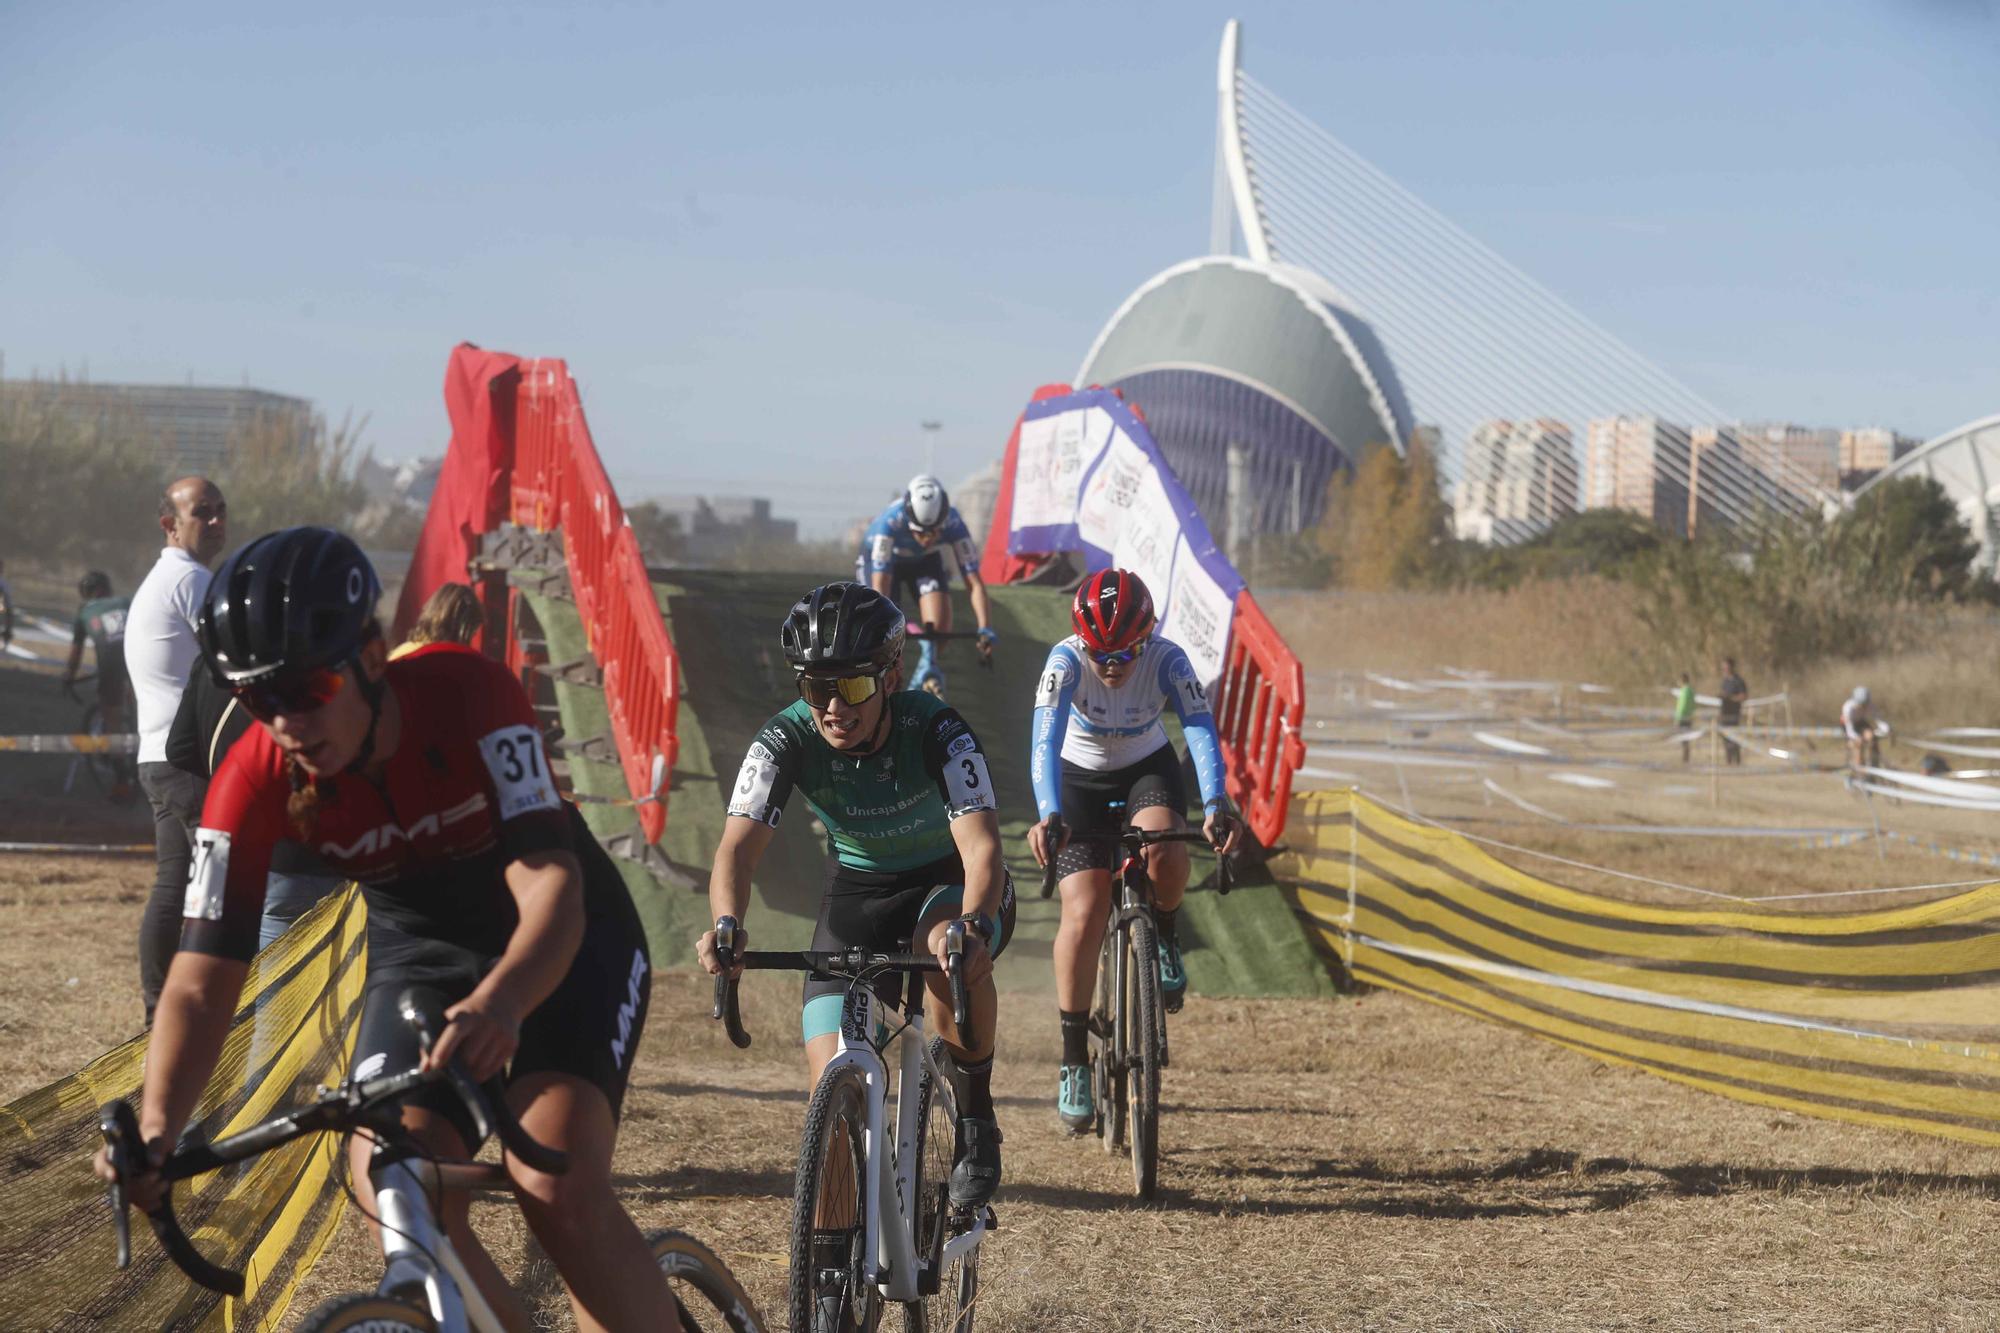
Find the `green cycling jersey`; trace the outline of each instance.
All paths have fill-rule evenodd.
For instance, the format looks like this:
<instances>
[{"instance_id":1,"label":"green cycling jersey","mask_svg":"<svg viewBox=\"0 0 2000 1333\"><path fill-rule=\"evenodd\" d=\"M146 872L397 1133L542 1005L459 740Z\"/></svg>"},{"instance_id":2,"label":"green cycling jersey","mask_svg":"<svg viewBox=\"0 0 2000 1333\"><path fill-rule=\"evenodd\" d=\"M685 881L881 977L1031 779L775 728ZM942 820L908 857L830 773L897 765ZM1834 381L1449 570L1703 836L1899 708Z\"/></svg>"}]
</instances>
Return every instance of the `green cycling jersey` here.
<instances>
[{"instance_id":1,"label":"green cycling jersey","mask_svg":"<svg viewBox=\"0 0 2000 1333\"><path fill-rule=\"evenodd\" d=\"M770 719L749 748L730 798L728 814L776 826L793 789L799 790L827 829L838 860L856 870L892 872L917 868L956 852L950 822L967 813L996 809L986 759L971 728L954 709L926 691L902 691L889 696L889 733L878 750L862 757L833 749L817 732L805 701L796 702Z\"/></svg>"}]
</instances>

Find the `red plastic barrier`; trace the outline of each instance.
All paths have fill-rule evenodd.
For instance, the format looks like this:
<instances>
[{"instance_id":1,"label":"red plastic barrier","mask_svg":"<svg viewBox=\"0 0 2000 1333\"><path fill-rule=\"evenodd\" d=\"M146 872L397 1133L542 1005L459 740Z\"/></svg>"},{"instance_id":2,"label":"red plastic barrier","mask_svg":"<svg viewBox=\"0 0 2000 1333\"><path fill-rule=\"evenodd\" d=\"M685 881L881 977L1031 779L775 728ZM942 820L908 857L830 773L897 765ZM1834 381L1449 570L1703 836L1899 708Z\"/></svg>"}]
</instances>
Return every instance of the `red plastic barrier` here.
<instances>
[{"instance_id":1,"label":"red plastic barrier","mask_svg":"<svg viewBox=\"0 0 2000 1333\"><path fill-rule=\"evenodd\" d=\"M543 530L561 527L568 573L590 649L601 667L608 710L629 792L638 801L638 817L648 842L658 843L666 820L667 779L677 758L678 658L667 635L637 541L593 443L573 379L561 360L539 360L523 365L516 413L517 439L512 511L516 524Z\"/></svg>"},{"instance_id":2,"label":"red plastic barrier","mask_svg":"<svg viewBox=\"0 0 2000 1333\"><path fill-rule=\"evenodd\" d=\"M1274 846L1282 836L1287 818L1293 773L1303 762L1304 675L1302 666L1246 588L1237 599L1229 651L1214 694L1217 730L1226 765L1228 789L1261 844Z\"/></svg>"},{"instance_id":3,"label":"red plastic barrier","mask_svg":"<svg viewBox=\"0 0 2000 1333\"><path fill-rule=\"evenodd\" d=\"M594 446L573 379L561 359L524 360L463 345L454 351L445 395L453 423L453 446L445 465L447 475L463 477L454 487L441 486L423 530L430 554L421 542L399 607L399 627L443 581L463 578L481 533L495 530L503 519L540 532L561 528L566 566L589 646L601 669L613 736L645 839L656 844L665 829L668 778L678 757L679 662L661 616L638 544Z\"/></svg>"}]
</instances>

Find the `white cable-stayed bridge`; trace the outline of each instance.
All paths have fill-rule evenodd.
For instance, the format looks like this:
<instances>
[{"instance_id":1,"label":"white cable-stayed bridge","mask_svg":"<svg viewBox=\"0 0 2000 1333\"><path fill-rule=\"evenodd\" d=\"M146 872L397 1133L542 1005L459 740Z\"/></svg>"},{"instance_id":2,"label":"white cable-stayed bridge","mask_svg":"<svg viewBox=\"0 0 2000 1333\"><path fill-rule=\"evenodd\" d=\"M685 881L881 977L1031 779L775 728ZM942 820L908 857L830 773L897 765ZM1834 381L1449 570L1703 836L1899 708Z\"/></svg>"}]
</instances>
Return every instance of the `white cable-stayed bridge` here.
<instances>
[{"instance_id":1,"label":"white cable-stayed bridge","mask_svg":"<svg viewBox=\"0 0 2000 1333\"><path fill-rule=\"evenodd\" d=\"M1383 344L1424 443L1432 447L1465 533L1499 541L1521 540L1573 509L1629 508L1678 533L1822 509L1838 497L1837 456L1825 432L1734 425L1736 417L1637 352L1411 193L1242 69L1240 29L1233 20L1225 30L1219 62L1215 197L1209 246L1216 254L1239 253L1259 264L1309 271L1333 288Z\"/></svg>"}]
</instances>

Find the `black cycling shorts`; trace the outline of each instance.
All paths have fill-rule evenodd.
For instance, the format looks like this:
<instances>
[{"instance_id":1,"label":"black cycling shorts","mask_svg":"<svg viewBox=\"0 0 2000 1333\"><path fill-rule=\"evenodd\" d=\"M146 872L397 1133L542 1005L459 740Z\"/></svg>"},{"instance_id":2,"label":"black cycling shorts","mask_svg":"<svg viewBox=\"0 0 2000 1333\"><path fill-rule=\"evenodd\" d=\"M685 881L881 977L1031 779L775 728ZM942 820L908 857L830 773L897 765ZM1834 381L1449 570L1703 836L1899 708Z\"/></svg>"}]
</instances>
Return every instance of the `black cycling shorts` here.
<instances>
[{"instance_id":1,"label":"black cycling shorts","mask_svg":"<svg viewBox=\"0 0 2000 1333\"><path fill-rule=\"evenodd\" d=\"M942 908L957 916L963 909L963 867L956 853L919 868L898 872L872 872L845 867L837 858L829 858L829 875L811 946L812 950L833 950L857 947L882 953L910 952L913 934L923 918ZM803 990L802 1032L805 1039L838 1031L841 1005L848 982L807 976ZM1011 936L1017 911L1012 877L1003 870L1002 899L990 952L997 960ZM886 1006L901 1007L905 974L891 974L875 982L874 990ZM922 976L911 973L909 995L913 1002L921 995Z\"/></svg>"},{"instance_id":2,"label":"black cycling shorts","mask_svg":"<svg viewBox=\"0 0 2000 1333\"><path fill-rule=\"evenodd\" d=\"M1187 806L1182 768L1177 750L1169 741L1141 760L1118 770L1092 771L1063 760L1060 770L1061 813L1072 834L1115 834L1123 830L1139 810L1162 806L1170 808L1185 821ZM1106 838L1074 839L1057 857L1058 878L1085 871L1113 869L1118 852L1116 843Z\"/></svg>"},{"instance_id":3,"label":"black cycling shorts","mask_svg":"<svg viewBox=\"0 0 2000 1333\"><path fill-rule=\"evenodd\" d=\"M914 558L893 558L889 571L889 594L891 599L914 610L916 601L924 594L934 591L948 591L951 586L943 549L934 549ZM857 562L857 581L867 585L870 581L867 558L863 556Z\"/></svg>"},{"instance_id":4,"label":"black cycling shorts","mask_svg":"<svg viewBox=\"0 0 2000 1333\"><path fill-rule=\"evenodd\" d=\"M620 1115L631 1066L648 1011L652 973L645 934L622 878L595 840L582 831L574 851L585 872L588 913L583 940L566 976L522 1024L519 1044L505 1076L509 1082L540 1071L574 1075L605 1093L615 1120ZM418 985L434 993L441 1009L464 999L497 958L479 959L449 947L405 953L402 958L370 968L354 1053L354 1075L363 1078L411 1068L421 1057L417 1036L400 1017L397 1001L406 986ZM461 1099L445 1084L433 1084L406 1100L449 1118L472 1152L478 1148L474 1124Z\"/></svg>"}]
</instances>

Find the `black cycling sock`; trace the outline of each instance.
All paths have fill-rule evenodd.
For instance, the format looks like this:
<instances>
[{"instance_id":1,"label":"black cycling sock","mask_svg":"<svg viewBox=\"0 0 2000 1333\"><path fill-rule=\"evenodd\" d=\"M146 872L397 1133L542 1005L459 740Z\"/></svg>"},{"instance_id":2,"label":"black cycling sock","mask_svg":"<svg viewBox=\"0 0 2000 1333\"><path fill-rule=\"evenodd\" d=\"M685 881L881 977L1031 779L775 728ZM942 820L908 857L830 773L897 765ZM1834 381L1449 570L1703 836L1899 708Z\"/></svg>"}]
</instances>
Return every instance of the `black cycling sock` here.
<instances>
[{"instance_id":1,"label":"black cycling sock","mask_svg":"<svg viewBox=\"0 0 2000 1333\"><path fill-rule=\"evenodd\" d=\"M1059 1009L1059 1015L1063 1048L1062 1063L1066 1065L1083 1065L1088 1063L1088 1011L1065 1011Z\"/></svg>"},{"instance_id":2,"label":"black cycling sock","mask_svg":"<svg viewBox=\"0 0 2000 1333\"><path fill-rule=\"evenodd\" d=\"M995 1121L996 1115L990 1087L993 1061L990 1057L975 1063L958 1063L961 1118L970 1117Z\"/></svg>"},{"instance_id":3,"label":"black cycling sock","mask_svg":"<svg viewBox=\"0 0 2000 1333\"><path fill-rule=\"evenodd\" d=\"M1158 926L1160 938L1165 942L1178 943L1177 928L1178 909L1157 909L1155 915Z\"/></svg>"}]
</instances>

